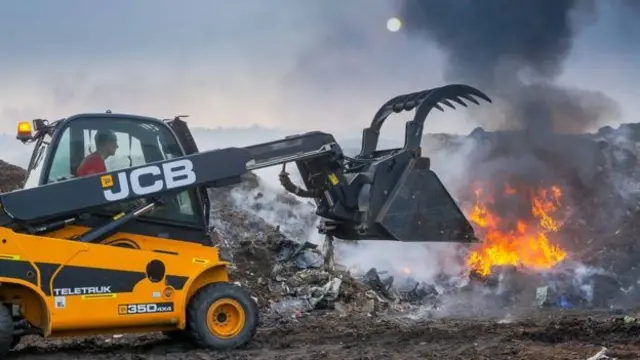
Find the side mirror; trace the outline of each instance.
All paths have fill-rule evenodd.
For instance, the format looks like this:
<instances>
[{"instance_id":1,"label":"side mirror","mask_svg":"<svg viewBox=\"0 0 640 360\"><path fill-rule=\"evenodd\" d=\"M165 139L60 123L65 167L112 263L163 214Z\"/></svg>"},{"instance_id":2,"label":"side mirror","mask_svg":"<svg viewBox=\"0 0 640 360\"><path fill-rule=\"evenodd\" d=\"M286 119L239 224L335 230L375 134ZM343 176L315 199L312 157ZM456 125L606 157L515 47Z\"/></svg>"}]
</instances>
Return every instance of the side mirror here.
<instances>
[{"instance_id":1,"label":"side mirror","mask_svg":"<svg viewBox=\"0 0 640 360\"><path fill-rule=\"evenodd\" d=\"M22 142L25 143L30 140L32 139L32 127L30 122L24 121L18 123L17 131L17 135L16 138Z\"/></svg>"},{"instance_id":2,"label":"side mirror","mask_svg":"<svg viewBox=\"0 0 640 360\"><path fill-rule=\"evenodd\" d=\"M37 132L44 130L45 130L47 122L46 120L40 119L34 119L33 121L33 125L35 129L36 133Z\"/></svg>"}]
</instances>

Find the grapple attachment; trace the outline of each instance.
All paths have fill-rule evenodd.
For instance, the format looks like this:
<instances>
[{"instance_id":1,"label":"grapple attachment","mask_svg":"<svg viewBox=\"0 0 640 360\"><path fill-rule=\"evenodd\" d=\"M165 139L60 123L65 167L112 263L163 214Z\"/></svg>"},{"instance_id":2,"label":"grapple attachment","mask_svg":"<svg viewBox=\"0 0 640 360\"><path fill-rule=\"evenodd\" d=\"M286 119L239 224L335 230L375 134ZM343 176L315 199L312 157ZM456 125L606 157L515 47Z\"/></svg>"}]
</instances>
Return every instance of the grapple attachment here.
<instances>
[{"instance_id":1,"label":"grapple attachment","mask_svg":"<svg viewBox=\"0 0 640 360\"><path fill-rule=\"evenodd\" d=\"M344 157L340 169L329 169L334 178L332 185L317 202L319 215L326 219L325 226L327 232L340 239L367 240L393 240L407 242L472 242L477 240L471 225L438 177L430 168L430 159L421 156L422 131L426 117L433 108L443 111L443 105L455 109L454 103L465 106L464 99L479 105L477 98L491 103L490 97L473 87L455 84L394 97L384 104L376 114L369 128L364 129L361 153L354 158ZM406 125L405 141L403 148L380 150L376 149L381 126L390 114L415 110L415 115ZM319 183L312 179L317 176L317 168L327 168L316 161L296 162L308 189L317 187Z\"/></svg>"}]
</instances>

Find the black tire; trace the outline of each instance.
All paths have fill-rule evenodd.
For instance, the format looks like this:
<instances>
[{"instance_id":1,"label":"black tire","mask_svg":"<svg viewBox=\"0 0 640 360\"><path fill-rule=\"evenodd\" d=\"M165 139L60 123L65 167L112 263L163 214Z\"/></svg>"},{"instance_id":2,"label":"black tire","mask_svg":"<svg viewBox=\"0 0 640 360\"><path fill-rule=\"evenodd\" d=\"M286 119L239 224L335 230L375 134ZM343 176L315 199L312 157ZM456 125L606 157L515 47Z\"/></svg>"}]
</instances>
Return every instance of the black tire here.
<instances>
[{"instance_id":1,"label":"black tire","mask_svg":"<svg viewBox=\"0 0 640 360\"><path fill-rule=\"evenodd\" d=\"M14 337L13 333L14 331L14 324L12 315L9 309L5 306L0 305L0 359L4 358L12 348Z\"/></svg>"},{"instance_id":2,"label":"black tire","mask_svg":"<svg viewBox=\"0 0 640 360\"><path fill-rule=\"evenodd\" d=\"M259 320L259 315L257 304L243 288L230 283L215 283L204 286L192 297L187 309L187 330L197 345L218 350L226 350L244 347L252 340L256 333ZM229 312L221 311L214 321L213 316L209 317L212 306L221 302L227 302L225 306ZM217 325L228 324L233 327L227 335L214 332L209 325L214 326L214 322ZM237 325L233 326L234 320L240 319Z\"/></svg>"}]
</instances>

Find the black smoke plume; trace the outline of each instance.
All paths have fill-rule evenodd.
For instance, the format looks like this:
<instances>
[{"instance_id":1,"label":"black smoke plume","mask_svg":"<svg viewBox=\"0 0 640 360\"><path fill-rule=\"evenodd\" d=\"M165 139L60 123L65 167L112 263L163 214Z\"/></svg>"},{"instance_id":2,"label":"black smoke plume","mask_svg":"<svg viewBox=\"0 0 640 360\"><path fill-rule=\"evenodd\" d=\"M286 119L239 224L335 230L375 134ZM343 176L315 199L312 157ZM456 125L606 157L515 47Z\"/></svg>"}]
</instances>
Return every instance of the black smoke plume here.
<instances>
[{"instance_id":1,"label":"black smoke plume","mask_svg":"<svg viewBox=\"0 0 640 360\"><path fill-rule=\"evenodd\" d=\"M565 60L570 53L575 37L581 29L595 19L596 13L595 3L591 0L459 0L453 1L431 0L400 0L400 14L407 32L436 43L447 55L446 77L451 81L470 83L485 89L495 97L503 98L508 108L503 114L506 119L493 119L500 122L528 129L536 128L535 134L552 130L566 132L580 132L613 116L617 110L616 104L603 93L564 88L553 82L562 73Z\"/></svg>"},{"instance_id":2,"label":"black smoke plume","mask_svg":"<svg viewBox=\"0 0 640 360\"><path fill-rule=\"evenodd\" d=\"M496 130L517 130L488 133L479 129L470 136L480 140L468 163L466 182L474 181L484 186L508 184L525 189L559 185L565 195L565 204L578 217L605 227L612 226L599 220L601 214L612 214L615 207L614 202L592 206L585 199L606 198L598 194L615 193L613 184L602 171L606 159L594 140L574 134L586 132L618 115L617 103L602 92L560 86L558 79L572 50L576 38L582 29L597 20L598 8L594 0L399 0L399 17L407 34L437 45L446 57L446 77L448 81L467 83L478 87L497 101L493 108L497 110L487 122L479 121L482 126L500 127ZM529 203L513 203L496 198L496 209L500 209L502 215L515 213ZM468 194L456 194L461 199Z\"/></svg>"}]
</instances>

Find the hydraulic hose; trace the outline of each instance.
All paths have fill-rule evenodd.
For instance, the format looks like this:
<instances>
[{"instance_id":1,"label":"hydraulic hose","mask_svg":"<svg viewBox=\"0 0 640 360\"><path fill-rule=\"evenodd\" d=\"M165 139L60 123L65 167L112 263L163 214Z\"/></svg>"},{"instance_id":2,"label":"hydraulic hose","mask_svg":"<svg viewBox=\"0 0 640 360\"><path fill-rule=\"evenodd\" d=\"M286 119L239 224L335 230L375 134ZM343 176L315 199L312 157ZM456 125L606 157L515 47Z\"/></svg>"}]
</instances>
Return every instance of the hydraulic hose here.
<instances>
[{"instance_id":1,"label":"hydraulic hose","mask_svg":"<svg viewBox=\"0 0 640 360\"><path fill-rule=\"evenodd\" d=\"M297 196L304 198L321 198L323 195L323 191L320 189L312 189L310 190L304 189L294 184L291 180L288 173L285 171L285 167L283 164L283 170L279 174L279 180L283 188L287 191Z\"/></svg>"}]
</instances>

